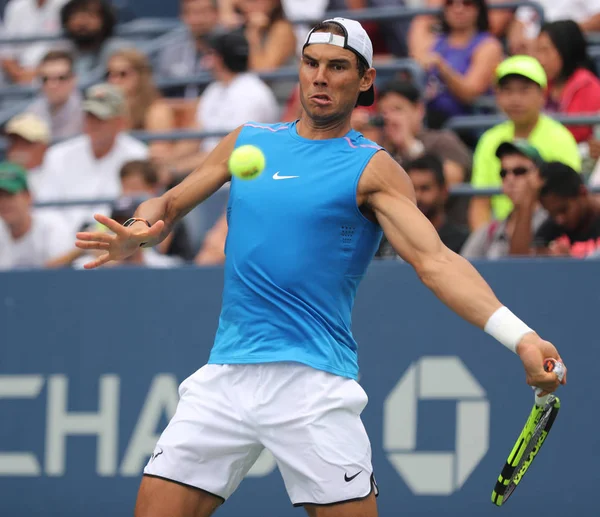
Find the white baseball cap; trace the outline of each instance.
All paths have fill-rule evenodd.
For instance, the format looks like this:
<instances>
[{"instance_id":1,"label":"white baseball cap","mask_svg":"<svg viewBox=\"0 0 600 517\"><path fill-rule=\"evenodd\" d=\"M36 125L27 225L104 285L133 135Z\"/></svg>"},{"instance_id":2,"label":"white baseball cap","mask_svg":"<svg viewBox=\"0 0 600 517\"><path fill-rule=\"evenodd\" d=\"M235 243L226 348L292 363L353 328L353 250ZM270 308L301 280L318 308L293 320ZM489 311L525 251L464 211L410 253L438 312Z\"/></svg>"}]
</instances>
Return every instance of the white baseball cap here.
<instances>
[{"instance_id":1,"label":"white baseball cap","mask_svg":"<svg viewBox=\"0 0 600 517\"><path fill-rule=\"evenodd\" d=\"M318 25L308 33L303 49L312 44L329 44L350 50L356 54L359 59L371 69L373 62L373 48L372 43L367 33L359 22L354 20L338 17L325 20L321 23L334 23L341 27L345 35L338 35L326 32L315 32L315 29ZM369 90L360 94L358 98L357 104L363 106L371 106L375 99L374 89L372 85Z\"/></svg>"}]
</instances>

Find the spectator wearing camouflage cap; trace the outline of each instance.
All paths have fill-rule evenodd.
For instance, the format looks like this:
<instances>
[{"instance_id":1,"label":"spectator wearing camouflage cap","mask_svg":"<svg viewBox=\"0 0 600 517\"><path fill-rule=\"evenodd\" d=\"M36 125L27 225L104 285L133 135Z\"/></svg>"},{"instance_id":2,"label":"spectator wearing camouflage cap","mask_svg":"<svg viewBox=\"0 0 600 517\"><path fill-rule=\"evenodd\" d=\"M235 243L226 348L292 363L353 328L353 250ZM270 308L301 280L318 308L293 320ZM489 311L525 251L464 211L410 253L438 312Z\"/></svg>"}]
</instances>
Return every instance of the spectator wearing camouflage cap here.
<instances>
[{"instance_id":1,"label":"spectator wearing camouflage cap","mask_svg":"<svg viewBox=\"0 0 600 517\"><path fill-rule=\"evenodd\" d=\"M43 165L50 141L50 130L46 122L38 116L32 113L25 113L16 116L9 120L4 131L8 141L6 159L20 165L27 170L27 179L30 192L35 200L38 196L40 188L43 182Z\"/></svg>"},{"instance_id":2,"label":"spectator wearing camouflage cap","mask_svg":"<svg viewBox=\"0 0 600 517\"><path fill-rule=\"evenodd\" d=\"M33 268L44 267L51 261L74 247L74 235L69 233L67 226L62 218L50 213L38 214L32 212L32 200L28 187L26 170L18 164L7 162L1 162L0 170L0 263L11 268Z\"/></svg>"},{"instance_id":3,"label":"spectator wearing camouflage cap","mask_svg":"<svg viewBox=\"0 0 600 517\"><path fill-rule=\"evenodd\" d=\"M52 147L47 154L45 176L39 199L65 201L79 199L117 198L121 193L119 172L124 163L131 160L148 158L148 149L144 144L123 132L126 122L126 105L124 97L120 90L115 86L103 83L87 89L83 107L85 114L84 134ZM94 213L101 212L107 214L110 208L106 204L65 209L63 212L74 233L92 219Z\"/></svg>"},{"instance_id":4,"label":"spectator wearing camouflage cap","mask_svg":"<svg viewBox=\"0 0 600 517\"><path fill-rule=\"evenodd\" d=\"M495 259L508 256L529 255L532 237L547 218L547 213L541 207L538 201L538 195L541 184L540 170L544 165L544 161L537 149L526 140L522 139L511 142L502 142L496 150L495 155L500 161L500 176L502 180L502 190L514 207L505 220L494 220L471 234L461 251L462 255L469 259L482 258Z\"/></svg>"}]
</instances>

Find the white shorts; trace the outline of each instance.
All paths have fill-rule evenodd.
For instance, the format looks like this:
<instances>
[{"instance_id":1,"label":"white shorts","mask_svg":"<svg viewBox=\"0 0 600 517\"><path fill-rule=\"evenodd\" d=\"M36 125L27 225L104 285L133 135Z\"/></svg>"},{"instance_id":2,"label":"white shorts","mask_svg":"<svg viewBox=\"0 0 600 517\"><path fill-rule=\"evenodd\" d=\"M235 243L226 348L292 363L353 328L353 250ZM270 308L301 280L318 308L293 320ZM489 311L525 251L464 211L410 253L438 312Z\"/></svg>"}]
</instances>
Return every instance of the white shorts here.
<instances>
[{"instance_id":1,"label":"white shorts","mask_svg":"<svg viewBox=\"0 0 600 517\"><path fill-rule=\"evenodd\" d=\"M364 498L377 489L373 475L370 444L360 416L369 398L357 382L295 363L271 363L248 365L206 365L184 381L179 388L180 400L175 414L159 439L153 454L144 470L144 474L162 478L204 490L225 500L234 492L265 447L273 454L282 475L289 497L294 505L311 504L331 504Z\"/></svg>"}]
</instances>

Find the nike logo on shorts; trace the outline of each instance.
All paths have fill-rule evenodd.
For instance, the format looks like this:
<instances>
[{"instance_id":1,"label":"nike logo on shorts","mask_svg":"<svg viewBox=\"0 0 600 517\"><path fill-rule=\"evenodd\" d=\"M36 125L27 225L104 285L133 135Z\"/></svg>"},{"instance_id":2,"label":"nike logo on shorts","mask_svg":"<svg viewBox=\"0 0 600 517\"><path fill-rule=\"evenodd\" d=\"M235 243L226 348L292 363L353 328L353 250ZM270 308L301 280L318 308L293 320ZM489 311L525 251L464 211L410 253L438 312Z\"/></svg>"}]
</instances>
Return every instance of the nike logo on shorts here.
<instances>
[{"instance_id":1,"label":"nike logo on shorts","mask_svg":"<svg viewBox=\"0 0 600 517\"><path fill-rule=\"evenodd\" d=\"M362 471L362 470L349 477L345 472L344 479L347 482L349 482L356 478Z\"/></svg>"}]
</instances>

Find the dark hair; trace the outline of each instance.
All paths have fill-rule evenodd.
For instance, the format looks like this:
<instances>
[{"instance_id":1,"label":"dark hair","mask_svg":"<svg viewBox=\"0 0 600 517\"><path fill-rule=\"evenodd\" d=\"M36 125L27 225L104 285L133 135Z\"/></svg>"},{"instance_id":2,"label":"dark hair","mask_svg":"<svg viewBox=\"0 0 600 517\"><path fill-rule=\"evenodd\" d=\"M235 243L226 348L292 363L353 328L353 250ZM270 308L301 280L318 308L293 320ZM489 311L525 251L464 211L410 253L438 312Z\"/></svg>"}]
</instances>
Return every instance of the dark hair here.
<instances>
[{"instance_id":1,"label":"dark hair","mask_svg":"<svg viewBox=\"0 0 600 517\"><path fill-rule=\"evenodd\" d=\"M121 167L119 175L121 180L129 176L137 174L141 174L144 180L149 186L154 187L158 184L158 172L150 160L132 160L127 162Z\"/></svg>"},{"instance_id":2,"label":"dark hair","mask_svg":"<svg viewBox=\"0 0 600 517\"><path fill-rule=\"evenodd\" d=\"M476 25L478 32L486 32L489 30L488 9L487 5L486 0L473 0L478 9L478 14L476 22ZM445 13L446 11L444 7L440 15L441 29L444 34L447 34L451 32L451 29L447 22L445 18Z\"/></svg>"},{"instance_id":3,"label":"dark hair","mask_svg":"<svg viewBox=\"0 0 600 517\"><path fill-rule=\"evenodd\" d=\"M44 55L40 61L40 65L49 62L62 60L67 61L71 70L72 70L74 62L74 58L72 53L68 51L62 50L53 50L48 52Z\"/></svg>"},{"instance_id":4,"label":"dark hair","mask_svg":"<svg viewBox=\"0 0 600 517\"><path fill-rule=\"evenodd\" d=\"M560 162L548 162L541 167L540 174L544 182L540 190L540 197L553 194L563 198L575 198L579 196L581 192L581 188L584 184L582 179L579 173L569 166Z\"/></svg>"},{"instance_id":5,"label":"dark hair","mask_svg":"<svg viewBox=\"0 0 600 517\"><path fill-rule=\"evenodd\" d=\"M67 24L72 15L76 13L84 10L90 6L95 5L99 7L101 19L103 20L102 25L102 34L103 40L110 38L113 34L117 21L116 15L111 4L103 0L69 0L62 8L60 12L61 24L64 31L68 32L67 28Z\"/></svg>"},{"instance_id":6,"label":"dark hair","mask_svg":"<svg viewBox=\"0 0 600 517\"><path fill-rule=\"evenodd\" d=\"M248 71L249 61L249 45L245 35L242 29L235 29L230 31L218 29L208 36L207 41L208 45L222 58L223 62L228 69L235 73L241 73Z\"/></svg>"},{"instance_id":7,"label":"dark hair","mask_svg":"<svg viewBox=\"0 0 600 517\"><path fill-rule=\"evenodd\" d=\"M574 20L562 20L544 24L541 29L540 33L546 33L560 56L563 64L558 77L559 81L565 81L579 68L584 68L597 75L596 66L587 51L587 41L579 25Z\"/></svg>"},{"instance_id":8,"label":"dark hair","mask_svg":"<svg viewBox=\"0 0 600 517\"><path fill-rule=\"evenodd\" d=\"M415 170L429 171L433 176L436 183L440 188L444 188L446 184L444 173L442 160L435 154L423 154L423 155L405 164L404 168L408 174Z\"/></svg>"},{"instance_id":9,"label":"dark hair","mask_svg":"<svg viewBox=\"0 0 600 517\"><path fill-rule=\"evenodd\" d=\"M345 30L337 23L333 22L319 22L312 30L312 32L329 32L336 35L342 36L346 36ZM357 62L358 72L360 78L364 77L365 74L369 67L368 64L361 55L353 51L357 58ZM304 53L304 47L303 50Z\"/></svg>"},{"instance_id":10,"label":"dark hair","mask_svg":"<svg viewBox=\"0 0 600 517\"><path fill-rule=\"evenodd\" d=\"M379 92L379 100L389 94L396 94L405 98L413 104L418 104L421 100L421 93L418 87L413 82L394 80L385 84Z\"/></svg>"}]
</instances>

